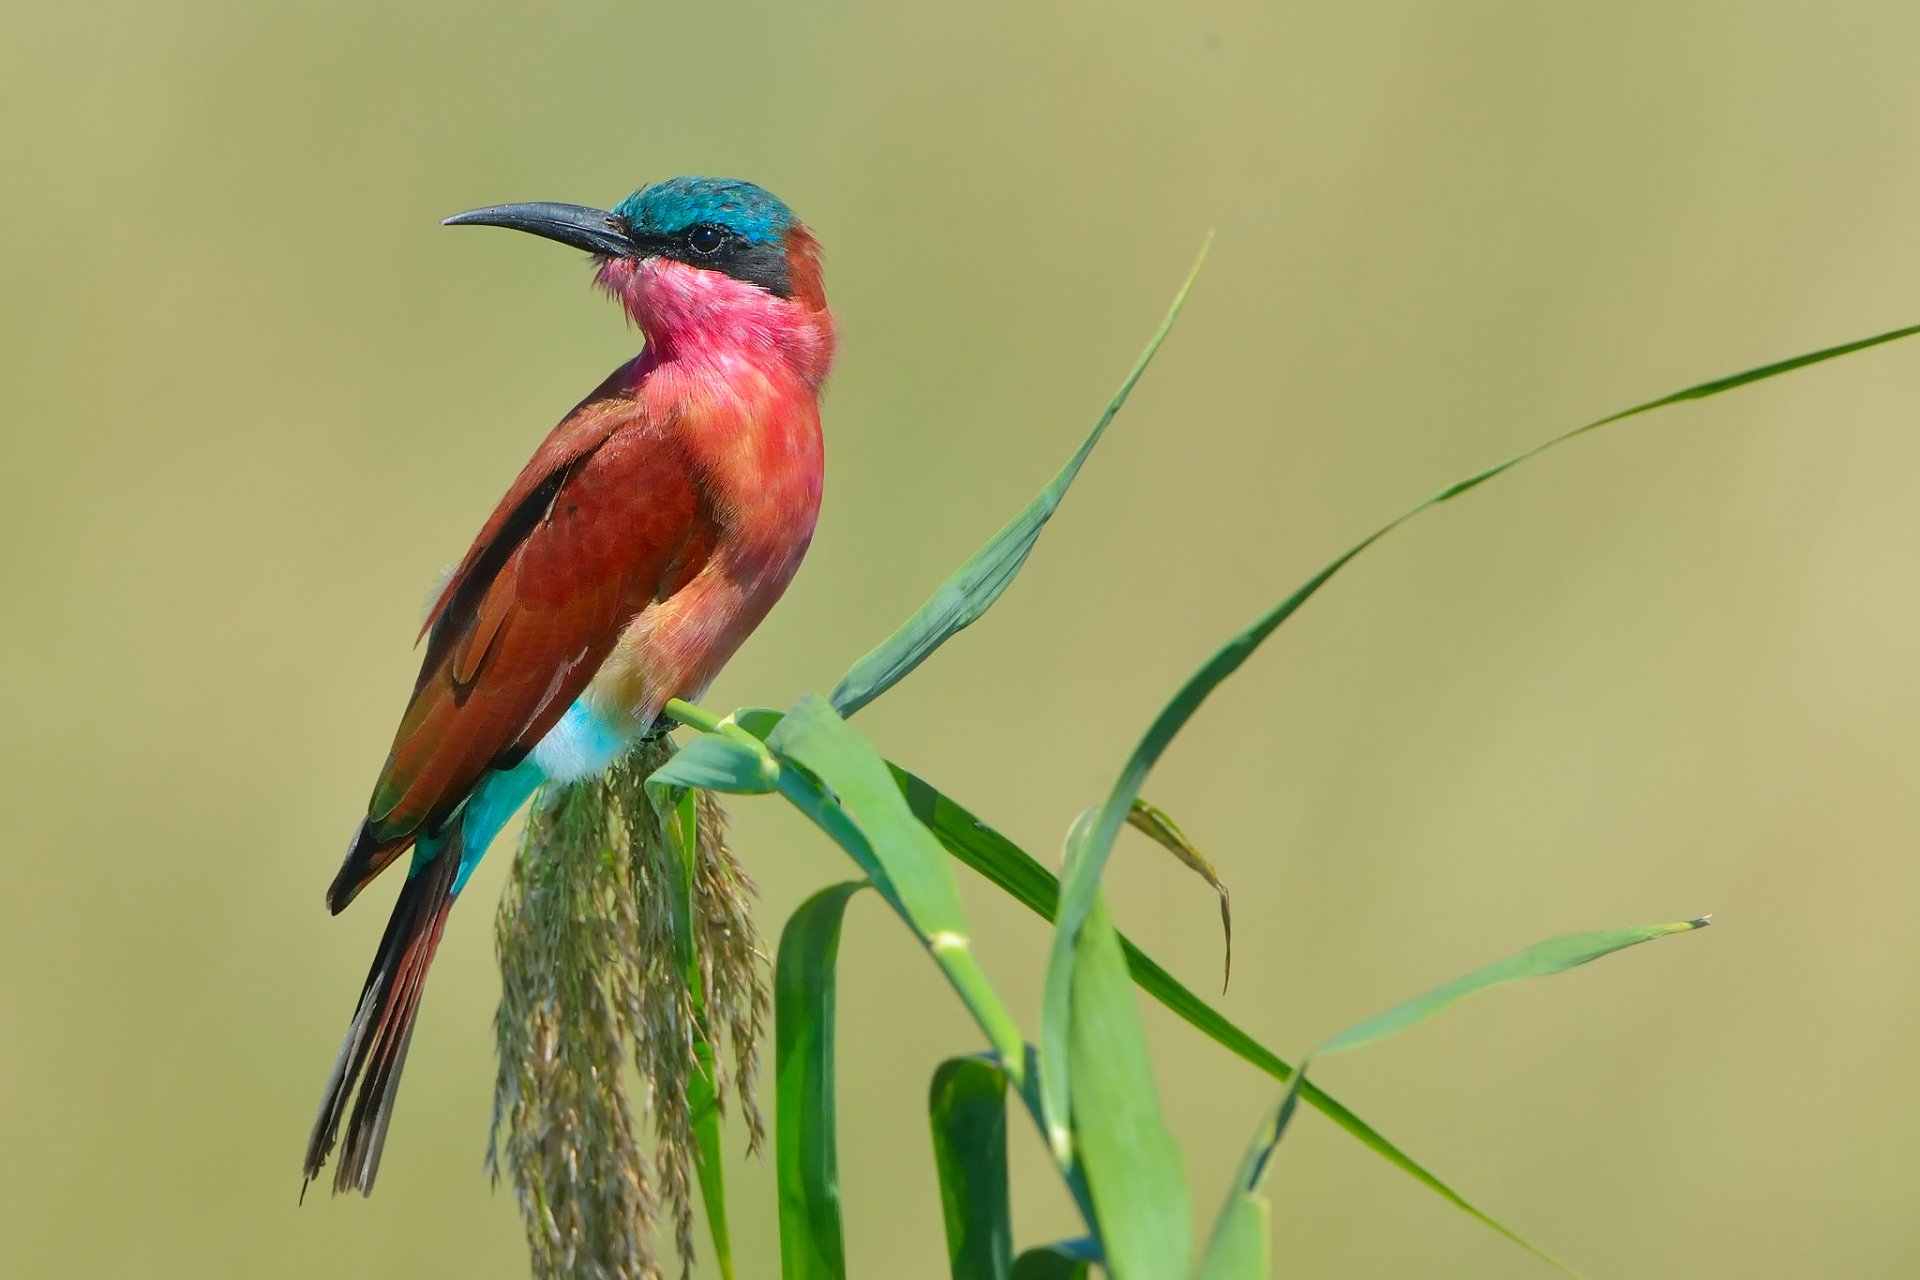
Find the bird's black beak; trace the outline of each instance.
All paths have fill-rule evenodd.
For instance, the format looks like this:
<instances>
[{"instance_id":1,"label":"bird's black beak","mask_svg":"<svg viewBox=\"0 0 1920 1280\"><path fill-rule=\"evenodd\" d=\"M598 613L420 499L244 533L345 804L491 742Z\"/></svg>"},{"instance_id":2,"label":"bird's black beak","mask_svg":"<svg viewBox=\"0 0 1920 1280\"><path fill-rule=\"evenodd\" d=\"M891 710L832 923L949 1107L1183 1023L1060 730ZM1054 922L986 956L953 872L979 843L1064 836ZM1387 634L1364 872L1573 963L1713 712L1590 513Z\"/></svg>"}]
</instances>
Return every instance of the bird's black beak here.
<instances>
[{"instance_id":1,"label":"bird's black beak","mask_svg":"<svg viewBox=\"0 0 1920 1280\"><path fill-rule=\"evenodd\" d=\"M629 234L625 220L618 215L590 207L558 203L530 202L491 206L457 214L444 220L442 225L489 225L524 231L602 256L623 257L636 255L639 251Z\"/></svg>"}]
</instances>

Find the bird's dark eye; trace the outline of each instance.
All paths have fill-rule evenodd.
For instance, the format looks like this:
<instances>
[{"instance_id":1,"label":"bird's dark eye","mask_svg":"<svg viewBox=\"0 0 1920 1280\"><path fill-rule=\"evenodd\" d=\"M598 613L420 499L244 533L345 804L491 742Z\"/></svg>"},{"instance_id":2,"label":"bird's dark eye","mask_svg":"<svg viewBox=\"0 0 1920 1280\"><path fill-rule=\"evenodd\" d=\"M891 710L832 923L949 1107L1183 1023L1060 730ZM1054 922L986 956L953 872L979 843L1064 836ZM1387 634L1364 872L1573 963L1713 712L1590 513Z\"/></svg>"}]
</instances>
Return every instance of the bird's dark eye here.
<instances>
[{"instance_id":1,"label":"bird's dark eye","mask_svg":"<svg viewBox=\"0 0 1920 1280\"><path fill-rule=\"evenodd\" d=\"M702 256L710 255L718 251L727 240L726 232L720 227L710 224L699 224L689 229L686 235L686 243L691 251Z\"/></svg>"}]
</instances>

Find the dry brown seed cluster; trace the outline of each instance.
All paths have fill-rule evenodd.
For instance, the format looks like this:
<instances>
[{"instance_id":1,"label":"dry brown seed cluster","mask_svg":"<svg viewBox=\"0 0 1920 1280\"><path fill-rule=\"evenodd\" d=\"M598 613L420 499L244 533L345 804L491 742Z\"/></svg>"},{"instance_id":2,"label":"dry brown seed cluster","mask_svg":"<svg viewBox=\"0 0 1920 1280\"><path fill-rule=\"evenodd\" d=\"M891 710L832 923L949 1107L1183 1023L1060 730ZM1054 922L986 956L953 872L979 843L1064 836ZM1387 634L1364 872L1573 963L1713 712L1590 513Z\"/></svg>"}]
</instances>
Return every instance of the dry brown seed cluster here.
<instances>
[{"instance_id":1,"label":"dry brown seed cluster","mask_svg":"<svg viewBox=\"0 0 1920 1280\"><path fill-rule=\"evenodd\" d=\"M765 1132L751 1093L760 1037L770 1006L751 905L755 887L725 845L723 813L710 796L700 795L687 933L676 930L674 903L686 879L680 852L645 791L645 779L669 756L670 743L644 743L605 776L538 798L500 907L496 932L503 987L497 1022L499 1063L489 1167L511 1179L525 1220L535 1276L543 1280L659 1280L663 1273L653 1250L653 1226L670 1215L683 1274L694 1254L692 1189L697 1173L696 1108L707 1091L724 1111L729 1060L752 1151L760 1148ZM651 1161L637 1138L625 1075L629 1062L637 1069L643 1103L653 1116L655 1143Z\"/></svg>"}]
</instances>

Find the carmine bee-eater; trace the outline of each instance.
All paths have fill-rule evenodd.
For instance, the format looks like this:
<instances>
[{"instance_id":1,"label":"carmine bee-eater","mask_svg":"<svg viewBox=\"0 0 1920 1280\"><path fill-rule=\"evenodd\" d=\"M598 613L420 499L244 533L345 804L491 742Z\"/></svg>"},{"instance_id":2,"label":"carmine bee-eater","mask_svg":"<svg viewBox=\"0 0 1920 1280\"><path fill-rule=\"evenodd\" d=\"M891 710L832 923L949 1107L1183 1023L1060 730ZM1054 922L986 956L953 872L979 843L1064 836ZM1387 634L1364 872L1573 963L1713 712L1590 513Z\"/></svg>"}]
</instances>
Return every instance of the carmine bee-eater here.
<instances>
[{"instance_id":1,"label":"carmine bee-eater","mask_svg":"<svg viewBox=\"0 0 1920 1280\"><path fill-rule=\"evenodd\" d=\"M316 1177L345 1126L333 1189L371 1191L428 969L452 905L496 834L540 785L595 776L652 727L669 697L696 699L783 592L811 541L824 471L817 401L836 347L816 241L780 200L749 182L683 177L641 188L611 210L536 202L476 209L445 221L523 230L593 254L599 285L617 298L644 336L644 348L560 421L513 483L429 609L423 664L367 811L326 900L337 914L387 865L411 850L411 863L329 1080L304 1160L306 1181Z\"/></svg>"}]
</instances>

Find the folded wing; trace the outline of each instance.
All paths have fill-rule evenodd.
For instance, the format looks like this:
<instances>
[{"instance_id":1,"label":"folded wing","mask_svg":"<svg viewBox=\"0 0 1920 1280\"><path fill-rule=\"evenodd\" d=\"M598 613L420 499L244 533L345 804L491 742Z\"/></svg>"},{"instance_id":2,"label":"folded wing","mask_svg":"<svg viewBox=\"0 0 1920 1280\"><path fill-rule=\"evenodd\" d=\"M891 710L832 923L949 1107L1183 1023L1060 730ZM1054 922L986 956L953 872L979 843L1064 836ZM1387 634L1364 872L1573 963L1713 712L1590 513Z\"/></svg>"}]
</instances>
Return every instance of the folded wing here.
<instances>
[{"instance_id":1,"label":"folded wing","mask_svg":"<svg viewBox=\"0 0 1920 1280\"><path fill-rule=\"evenodd\" d=\"M586 687L630 621L688 572L688 550L712 546L712 515L693 469L676 446L671 422L652 420L643 401L620 396L588 400L556 428L512 486L435 602L423 633L428 638L422 668L362 826L327 897L335 913L421 835L439 830L488 771L513 767L536 745Z\"/></svg>"}]
</instances>

